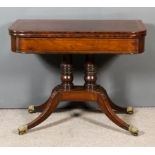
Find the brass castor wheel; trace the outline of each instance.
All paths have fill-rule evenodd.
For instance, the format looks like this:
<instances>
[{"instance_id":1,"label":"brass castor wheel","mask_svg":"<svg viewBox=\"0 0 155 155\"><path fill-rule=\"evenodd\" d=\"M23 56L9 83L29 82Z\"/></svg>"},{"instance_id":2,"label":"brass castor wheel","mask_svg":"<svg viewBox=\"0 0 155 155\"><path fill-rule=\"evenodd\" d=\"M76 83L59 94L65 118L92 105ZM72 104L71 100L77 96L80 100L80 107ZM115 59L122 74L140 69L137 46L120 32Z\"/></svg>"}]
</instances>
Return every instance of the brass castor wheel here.
<instances>
[{"instance_id":1,"label":"brass castor wheel","mask_svg":"<svg viewBox=\"0 0 155 155\"><path fill-rule=\"evenodd\" d=\"M131 125L130 125L128 130L129 130L132 135L137 136L139 131L137 128Z\"/></svg>"},{"instance_id":2,"label":"brass castor wheel","mask_svg":"<svg viewBox=\"0 0 155 155\"><path fill-rule=\"evenodd\" d=\"M129 106L128 108L127 106L127 113L129 114L133 114L134 112L133 107Z\"/></svg>"},{"instance_id":3,"label":"brass castor wheel","mask_svg":"<svg viewBox=\"0 0 155 155\"><path fill-rule=\"evenodd\" d=\"M18 133L19 135L23 135L23 134L27 133L28 128L27 125L24 125L18 128Z\"/></svg>"},{"instance_id":4,"label":"brass castor wheel","mask_svg":"<svg viewBox=\"0 0 155 155\"><path fill-rule=\"evenodd\" d=\"M28 112L31 113L35 113L36 112L35 109L34 105L30 105L28 108Z\"/></svg>"}]
</instances>

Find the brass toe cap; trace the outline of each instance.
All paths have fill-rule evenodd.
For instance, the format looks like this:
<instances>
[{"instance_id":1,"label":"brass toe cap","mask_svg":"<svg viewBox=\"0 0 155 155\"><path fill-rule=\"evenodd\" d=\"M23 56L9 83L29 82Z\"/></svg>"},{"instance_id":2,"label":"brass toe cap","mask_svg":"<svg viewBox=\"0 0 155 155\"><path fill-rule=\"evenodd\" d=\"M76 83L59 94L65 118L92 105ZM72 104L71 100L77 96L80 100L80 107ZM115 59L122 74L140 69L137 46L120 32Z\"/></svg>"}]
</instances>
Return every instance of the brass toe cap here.
<instances>
[{"instance_id":1,"label":"brass toe cap","mask_svg":"<svg viewBox=\"0 0 155 155\"><path fill-rule=\"evenodd\" d=\"M28 126L26 125L24 125L18 128L18 134L21 135L25 134L27 132L28 128Z\"/></svg>"},{"instance_id":2,"label":"brass toe cap","mask_svg":"<svg viewBox=\"0 0 155 155\"><path fill-rule=\"evenodd\" d=\"M133 107L129 106L128 108L127 106L127 113L129 114L133 114L134 112Z\"/></svg>"},{"instance_id":3,"label":"brass toe cap","mask_svg":"<svg viewBox=\"0 0 155 155\"><path fill-rule=\"evenodd\" d=\"M129 132L135 136L137 136L139 131L137 128L131 125L130 125L128 130L131 131Z\"/></svg>"},{"instance_id":4,"label":"brass toe cap","mask_svg":"<svg viewBox=\"0 0 155 155\"><path fill-rule=\"evenodd\" d=\"M30 105L28 108L28 112L30 113L34 113L35 112L35 108L34 105Z\"/></svg>"}]
</instances>

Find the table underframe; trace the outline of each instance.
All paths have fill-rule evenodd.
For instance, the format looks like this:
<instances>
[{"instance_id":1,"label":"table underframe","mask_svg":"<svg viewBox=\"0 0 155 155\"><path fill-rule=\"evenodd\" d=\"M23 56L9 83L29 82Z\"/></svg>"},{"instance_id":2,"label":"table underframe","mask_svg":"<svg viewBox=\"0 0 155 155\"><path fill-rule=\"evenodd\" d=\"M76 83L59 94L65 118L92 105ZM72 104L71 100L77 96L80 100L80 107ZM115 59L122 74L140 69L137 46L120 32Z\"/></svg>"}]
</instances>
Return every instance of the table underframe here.
<instances>
[{"instance_id":1,"label":"table underframe","mask_svg":"<svg viewBox=\"0 0 155 155\"><path fill-rule=\"evenodd\" d=\"M86 55L84 66L85 71L84 80L85 82L83 86L75 86L73 83L72 55L63 55L63 60L61 64L61 84L55 87L52 92L50 97L49 98L46 102L38 106L30 105L28 109L29 113L41 112L41 114L35 119L31 122L17 129L20 135L26 133L29 129L33 128L41 123L47 119L55 110L60 101L91 101L96 102L99 106L102 112L104 112L107 117L113 122L120 127L130 132L134 135L138 135L138 129L131 125L130 125L117 116L116 112L118 111L124 113L128 114L132 114L133 112L133 108L131 107L121 107L112 102L105 89L99 85L96 84L97 77L96 72L96 68L93 55Z\"/></svg>"}]
</instances>

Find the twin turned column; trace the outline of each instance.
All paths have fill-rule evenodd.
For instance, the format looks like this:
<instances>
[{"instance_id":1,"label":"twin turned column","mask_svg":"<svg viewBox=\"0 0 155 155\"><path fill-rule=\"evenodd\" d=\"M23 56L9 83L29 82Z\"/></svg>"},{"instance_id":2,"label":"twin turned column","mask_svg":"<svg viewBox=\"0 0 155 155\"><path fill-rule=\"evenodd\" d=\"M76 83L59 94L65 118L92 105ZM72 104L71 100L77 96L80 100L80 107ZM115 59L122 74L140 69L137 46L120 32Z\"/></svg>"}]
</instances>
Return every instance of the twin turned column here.
<instances>
[{"instance_id":1,"label":"twin turned column","mask_svg":"<svg viewBox=\"0 0 155 155\"><path fill-rule=\"evenodd\" d=\"M70 90L73 86L73 74L72 59L72 55L63 55L63 58L61 66L61 83L62 81L61 85L64 90Z\"/></svg>"},{"instance_id":2,"label":"twin turned column","mask_svg":"<svg viewBox=\"0 0 155 155\"><path fill-rule=\"evenodd\" d=\"M63 58L61 66L61 83L62 81L61 85L64 90L70 90L73 86L73 72L72 59L72 55L63 55ZM85 70L84 75L85 73L84 78L84 82L85 80L84 87L87 89L91 89L93 90L95 88L96 84L97 77L96 74L96 68L94 64L94 61L93 56L89 55L86 55L84 67Z\"/></svg>"}]
</instances>

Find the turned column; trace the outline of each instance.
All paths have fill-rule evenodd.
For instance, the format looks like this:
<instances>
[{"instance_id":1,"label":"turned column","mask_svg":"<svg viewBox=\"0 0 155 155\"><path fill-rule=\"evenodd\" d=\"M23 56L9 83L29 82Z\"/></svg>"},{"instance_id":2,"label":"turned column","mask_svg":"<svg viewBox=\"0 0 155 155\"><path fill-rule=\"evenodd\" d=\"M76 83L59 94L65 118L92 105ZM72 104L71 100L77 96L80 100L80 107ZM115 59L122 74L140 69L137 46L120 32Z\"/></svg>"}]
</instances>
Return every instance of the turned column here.
<instances>
[{"instance_id":1,"label":"turned column","mask_svg":"<svg viewBox=\"0 0 155 155\"><path fill-rule=\"evenodd\" d=\"M63 55L63 57L61 65L61 83L62 81L61 85L64 90L70 90L72 88L73 84L73 78L72 63L72 55Z\"/></svg>"},{"instance_id":2,"label":"turned column","mask_svg":"<svg viewBox=\"0 0 155 155\"><path fill-rule=\"evenodd\" d=\"M96 82L97 78L96 73L96 67L94 63L94 57L91 55L86 55L84 67L85 69L85 73L84 78L85 82L84 86L88 89L92 89L91 90L95 88L96 86Z\"/></svg>"}]
</instances>

